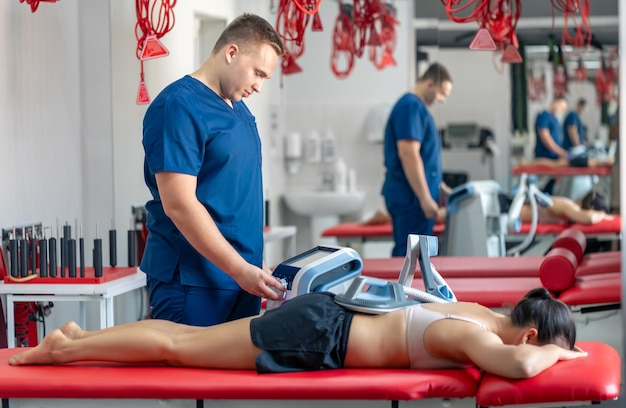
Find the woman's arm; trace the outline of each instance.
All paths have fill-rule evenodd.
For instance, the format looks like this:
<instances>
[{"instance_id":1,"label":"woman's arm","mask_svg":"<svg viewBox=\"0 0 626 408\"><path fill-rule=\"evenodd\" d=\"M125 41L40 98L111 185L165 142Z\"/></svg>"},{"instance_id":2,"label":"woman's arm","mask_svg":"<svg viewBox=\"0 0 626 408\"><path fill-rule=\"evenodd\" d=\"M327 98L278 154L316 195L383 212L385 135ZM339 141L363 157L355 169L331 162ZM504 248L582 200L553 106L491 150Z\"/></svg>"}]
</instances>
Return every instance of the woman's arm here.
<instances>
[{"instance_id":1,"label":"woman's arm","mask_svg":"<svg viewBox=\"0 0 626 408\"><path fill-rule=\"evenodd\" d=\"M196 196L197 179L193 176L184 174L168 172L156 173L157 184L165 213L172 221L182 234L197 251L234 279L242 289L254 295L276 300L278 296L272 287L280 291L283 290L281 284L268 271L246 262L242 257L221 233L208 211L198 200Z\"/></svg>"},{"instance_id":2,"label":"woman's arm","mask_svg":"<svg viewBox=\"0 0 626 408\"><path fill-rule=\"evenodd\" d=\"M528 378L533 377L550 367L560 360L568 360L586 356L586 353L579 350L568 350L553 344L538 346L529 344L511 345L505 345L498 336L490 332L484 331L479 331L471 334L461 346L467 357L480 368L488 372L507 378Z\"/></svg>"}]
</instances>

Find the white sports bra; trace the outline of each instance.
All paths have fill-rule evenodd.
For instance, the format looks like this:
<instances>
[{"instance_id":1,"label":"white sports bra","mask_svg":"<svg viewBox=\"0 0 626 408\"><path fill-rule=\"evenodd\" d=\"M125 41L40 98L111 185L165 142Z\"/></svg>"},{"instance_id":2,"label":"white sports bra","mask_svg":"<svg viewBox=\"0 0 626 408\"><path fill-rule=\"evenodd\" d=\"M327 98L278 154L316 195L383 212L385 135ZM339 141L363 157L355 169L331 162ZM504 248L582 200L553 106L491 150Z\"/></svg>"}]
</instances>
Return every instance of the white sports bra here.
<instances>
[{"instance_id":1,"label":"white sports bra","mask_svg":"<svg viewBox=\"0 0 626 408\"><path fill-rule=\"evenodd\" d=\"M422 304L417 304L406 308L406 331L408 354L411 369L437 369L466 367L467 365L453 361L433 357L427 351L424 344L424 334L427 328L434 322L443 319L451 319L460 320L475 324L487 330L487 326L477 320L463 316L451 314L445 314L422 307Z\"/></svg>"}]
</instances>

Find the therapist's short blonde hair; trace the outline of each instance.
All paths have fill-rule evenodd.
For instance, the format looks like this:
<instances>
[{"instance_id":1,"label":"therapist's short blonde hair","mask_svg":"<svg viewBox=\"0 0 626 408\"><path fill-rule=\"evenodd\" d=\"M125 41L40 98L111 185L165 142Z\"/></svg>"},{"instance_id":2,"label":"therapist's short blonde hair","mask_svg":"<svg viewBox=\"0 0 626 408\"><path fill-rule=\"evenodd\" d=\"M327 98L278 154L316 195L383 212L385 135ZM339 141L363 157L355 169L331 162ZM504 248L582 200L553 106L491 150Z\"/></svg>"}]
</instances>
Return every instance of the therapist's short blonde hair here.
<instances>
[{"instance_id":1,"label":"therapist's short blonde hair","mask_svg":"<svg viewBox=\"0 0 626 408\"><path fill-rule=\"evenodd\" d=\"M218 39L211 53L216 53L225 47L231 44L235 44L240 48L242 52L248 52L254 50L259 44L268 44L272 46L278 56L282 56L285 52L285 48L280 36L271 24L266 20L259 16L249 13L244 13L233 20L224 30Z\"/></svg>"}]
</instances>

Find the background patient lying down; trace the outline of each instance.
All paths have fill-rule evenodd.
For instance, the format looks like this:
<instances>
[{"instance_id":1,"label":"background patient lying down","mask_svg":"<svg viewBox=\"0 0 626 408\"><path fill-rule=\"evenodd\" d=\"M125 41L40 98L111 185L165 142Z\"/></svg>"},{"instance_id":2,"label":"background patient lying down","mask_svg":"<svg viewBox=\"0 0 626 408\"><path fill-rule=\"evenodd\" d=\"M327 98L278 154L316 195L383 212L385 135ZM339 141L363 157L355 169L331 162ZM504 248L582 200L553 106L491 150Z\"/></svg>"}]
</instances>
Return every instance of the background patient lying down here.
<instances>
[{"instance_id":1,"label":"background patient lying down","mask_svg":"<svg viewBox=\"0 0 626 408\"><path fill-rule=\"evenodd\" d=\"M613 219L612 215L607 214L608 210L608 202L605 197L593 191L582 198L580 205L570 198L559 196L551 196L553 205L548 207L538 206L538 222L546 224L551 223L560 223L565 222L585 224L593 224L606 219ZM529 204L525 202L520 215L522 222L528 223L532 221L532 211Z\"/></svg>"},{"instance_id":2,"label":"background patient lying down","mask_svg":"<svg viewBox=\"0 0 626 408\"><path fill-rule=\"evenodd\" d=\"M544 207L538 204L538 222L544 224L559 224L565 222L587 224L593 224L608 219L613 219L612 215L608 214L609 206L608 201L606 197L592 190L582 198L580 204L569 198L560 196L551 196L554 205L548 207ZM365 225L373 225L386 224L392 222L386 210L379 210L371 217L362 223ZM520 215L521 222L530 223L532 220L532 211L529 203L525 203L522 208ZM446 212L445 207L441 207L438 212L437 219L437 223L445 224Z\"/></svg>"}]
</instances>

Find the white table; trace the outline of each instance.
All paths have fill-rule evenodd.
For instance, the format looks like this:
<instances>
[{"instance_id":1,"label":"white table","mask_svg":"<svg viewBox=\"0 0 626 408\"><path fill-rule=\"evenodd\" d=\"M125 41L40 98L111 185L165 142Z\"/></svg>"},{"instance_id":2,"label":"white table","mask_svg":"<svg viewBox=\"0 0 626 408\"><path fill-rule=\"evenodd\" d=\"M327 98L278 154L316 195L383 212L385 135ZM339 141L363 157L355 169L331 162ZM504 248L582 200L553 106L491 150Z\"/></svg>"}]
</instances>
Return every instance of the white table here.
<instances>
[{"instance_id":1,"label":"white table","mask_svg":"<svg viewBox=\"0 0 626 408\"><path fill-rule=\"evenodd\" d=\"M114 323L114 297L144 287L146 283L146 274L138 270L133 274L99 284L92 283L88 284L65 283L61 284L38 283L10 283L0 282L0 295L6 295L7 336L9 348L15 347L15 333L14 306L15 302L70 301L79 302L80 323L85 327L85 314L84 301L95 301L99 303L100 317L100 328L112 327Z\"/></svg>"},{"instance_id":2,"label":"white table","mask_svg":"<svg viewBox=\"0 0 626 408\"><path fill-rule=\"evenodd\" d=\"M286 226L272 226L268 229L264 231L263 235L265 244L284 239L286 240L284 251L284 255L288 258L295 255L296 247L296 238L297 226L288 225Z\"/></svg>"}]
</instances>

